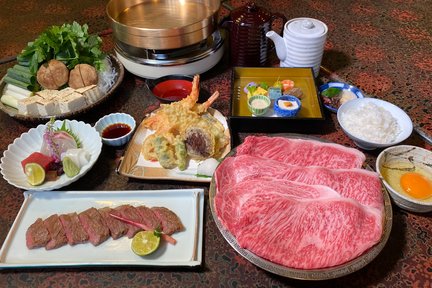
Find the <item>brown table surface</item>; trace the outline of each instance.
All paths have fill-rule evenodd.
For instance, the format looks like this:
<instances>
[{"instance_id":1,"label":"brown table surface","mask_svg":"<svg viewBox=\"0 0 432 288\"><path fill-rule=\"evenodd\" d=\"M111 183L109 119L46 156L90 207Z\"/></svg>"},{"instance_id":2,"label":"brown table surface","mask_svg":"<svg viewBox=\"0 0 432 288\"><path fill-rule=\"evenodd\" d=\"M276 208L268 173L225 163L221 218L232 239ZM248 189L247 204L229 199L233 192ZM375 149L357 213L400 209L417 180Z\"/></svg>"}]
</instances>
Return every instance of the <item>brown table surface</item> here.
<instances>
[{"instance_id":1,"label":"brown table surface","mask_svg":"<svg viewBox=\"0 0 432 288\"><path fill-rule=\"evenodd\" d=\"M415 122L421 125L428 133L432 134L431 84L432 60L432 1L398 0L374 1L304 1L262 0L255 3L271 11L284 13L288 19L305 16L320 19L328 25L329 31L322 65L337 73L342 78L357 86L367 94L389 101L403 108ZM255 266L238 254L224 239L216 227L206 199L203 262L202 266L194 269L168 268L145 268L141 267L16 269L0 271L0 287L141 287L146 286L169 287L283 287L432 287L432 215L410 213L393 206L394 217L393 226L389 240L382 252L369 265L358 271L338 279L314 282L294 280L274 275ZM57 1L35 0L13 1L0 0L0 60L0 77L4 76L7 68L12 66L15 62L4 61L18 54L24 46L48 26L71 22L88 23L91 33L103 33L103 50L112 52L113 44L109 23L105 14L105 6L108 1L94 0L72 1ZM114 170L118 156L122 154L122 150L104 146L96 165L85 177L61 190L143 190L203 187L208 194L208 185L165 181L148 181L132 179L117 175ZM87 114L78 116L77 119L93 124L103 115L113 112L125 112L131 114L139 123L145 115L157 107L160 103L145 91L145 80L127 72L123 82L113 97ZM221 96L212 106L228 116L229 110L231 71L227 56L214 69L202 75L202 86L210 91L220 90ZM10 185L2 178L0 182L0 243L3 243L23 201L23 191ZM4 152L13 140L37 124L19 121L0 112L0 153ZM353 142L341 131L334 114L326 113L327 127L318 136L354 148ZM417 134L413 133L404 143L431 149ZM374 166L374 162L380 150L365 151L369 165ZM234 7L243 6L247 1L227 1ZM232 135L237 139L244 139L245 133ZM223 7L219 16L227 15L228 11ZM322 74L318 81L326 81Z\"/></svg>"}]
</instances>

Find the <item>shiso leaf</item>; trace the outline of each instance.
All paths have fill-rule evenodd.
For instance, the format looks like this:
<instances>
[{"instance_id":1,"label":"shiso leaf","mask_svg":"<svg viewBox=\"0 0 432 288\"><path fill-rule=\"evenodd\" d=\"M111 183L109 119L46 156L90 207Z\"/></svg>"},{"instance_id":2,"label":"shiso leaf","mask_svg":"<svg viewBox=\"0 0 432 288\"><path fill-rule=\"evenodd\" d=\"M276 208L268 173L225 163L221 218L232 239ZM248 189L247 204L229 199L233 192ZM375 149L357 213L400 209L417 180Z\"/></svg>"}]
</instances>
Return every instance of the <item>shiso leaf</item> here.
<instances>
[{"instance_id":1,"label":"shiso leaf","mask_svg":"<svg viewBox=\"0 0 432 288\"><path fill-rule=\"evenodd\" d=\"M61 127L56 129L56 131L62 131L67 133L71 136L72 136L75 141L77 145L77 148L82 148L82 144L79 138L71 129L66 127L66 120L64 120Z\"/></svg>"},{"instance_id":2,"label":"shiso leaf","mask_svg":"<svg viewBox=\"0 0 432 288\"><path fill-rule=\"evenodd\" d=\"M330 98L337 96L341 93L342 89L334 87L329 87L331 88L326 89L320 93L322 94L320 95Z\"/></svg>"}]
</instances>

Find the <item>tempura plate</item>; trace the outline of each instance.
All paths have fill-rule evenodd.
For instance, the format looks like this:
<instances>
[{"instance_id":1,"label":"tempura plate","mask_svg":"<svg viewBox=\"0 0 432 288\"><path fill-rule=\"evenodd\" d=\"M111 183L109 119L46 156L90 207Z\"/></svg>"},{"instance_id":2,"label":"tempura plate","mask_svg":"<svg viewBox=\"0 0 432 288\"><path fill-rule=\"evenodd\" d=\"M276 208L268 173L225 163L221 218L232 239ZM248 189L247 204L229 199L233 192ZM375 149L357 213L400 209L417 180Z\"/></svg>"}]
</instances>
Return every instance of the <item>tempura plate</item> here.
<instances>
[{"instance_id":1,"label":"tempura plate","mask_svg":"<svg viewBox=\"0 0 432 288\"><path fill-rule=\"evenodd\" d=\"M202 177L197 175L197 169L199 162L194 160L190 160L187 169L181 172L178 168L170 169L165 169L160 166L159 162L145 160L141 152L142 145L144 141L149 135L153 134L153 131L148 129L141 123L138 128L129 144L123 157L118 167L117 172L122 175L133 178L143 179L172 180L196 182L210 182L212 177ZM209 107L208 112L221 122L225 129L226 134L230 137L226 118L218 111ZM231 149L230 142L222 155L223 158Z\"/></svg>"},{"instance_id":2,"label":"tempura plate","mask_svg":"<svg viewBox=\"0 0 432 288\"><path fill-rule=\"evenodd\" d=\"M0 268L44 267L103 266L195 266L202 264L203 213L204 193L203 189L180 189L176 190L126 191L86 191L44 192L40 191L24 192L24 202L11 228L0 252ZM171 235L178 241L175 245L162 242L159 248L152 254L142 257L135 255L131 249L131 239L125 237L115 240L110 238L96 247L89 243L72 246L67 245L56 249L47 251L44 247L30 250L26 247L26 239L25 235L28 227L39 217L43 219L55 213L60 214L83 211L91 207L99 208L108 206L115 207L128 203L133 206L145 205L149 207L160 206L168 208L178 215L186 230Z\"/></svg>"},{"instance_id":3,"label":"tempura plate","mask_svg":"<svg viewBox=\"0 0 432 288\"><path fill-rule=\"evenodd\" d=\"M249 261L259 267L265 270L275 274L290 278L302 280L324 280L338 278L352 273L362 268L371 262L382 250L386 244L391 232L393 213L390 198L384 185L382 185L382 190L384 202L384 214L383 233L380 241L374 246L358 257L346 263L334 267L319 269L297 269L291 268L274 263L254 254L248 250L241 247L234 236L222 224L216 215L214 203L216 194L216 184L213 176L210 186L209 193L209 199L211 211L215 222L219 230L228 243L242 256ZM294 138L314 140L328 142L328 141L315 137L297 134L285 133L283 134L273 134L276 136L281 136L290 138ZM235 156L236 150L235 148L225 157ZM364 165L366 169L371 170L370 166Z\"/></svg>"}]
</instances>

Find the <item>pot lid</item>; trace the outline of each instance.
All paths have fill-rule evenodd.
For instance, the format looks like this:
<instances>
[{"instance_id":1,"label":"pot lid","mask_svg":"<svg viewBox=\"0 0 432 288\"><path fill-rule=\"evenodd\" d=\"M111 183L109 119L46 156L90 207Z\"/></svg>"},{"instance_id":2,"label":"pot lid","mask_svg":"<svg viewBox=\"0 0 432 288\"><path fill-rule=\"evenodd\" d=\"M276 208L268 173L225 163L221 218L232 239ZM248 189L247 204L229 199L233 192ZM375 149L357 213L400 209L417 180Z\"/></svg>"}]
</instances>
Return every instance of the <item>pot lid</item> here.
<instances>
[{"instance_id":1,"label":"pot lid","mask_svg":"<svg viewBox=\"0 0 432 288\"><path fill-rule=\"evenodd\" d=\"M327 34L328 29L326 24L319 20L311 18L296 18L287 22L285 28L285 32L294 35L294 36L311 38L320 37Z\"/></svg>"},{"instance_id":2,"label":"pot lid","mask_svg":"<svg viewBox=\"0 0 432 288\"><path fill-rule=\"evenodd\" d=\"M241 26L259 26L266 23L270 21L272 16L268 11L264 9L259 7L253 2L246 3L247 4L232 11L230 17L233 23L233 24Z\"/></svg>"}]
</instances>

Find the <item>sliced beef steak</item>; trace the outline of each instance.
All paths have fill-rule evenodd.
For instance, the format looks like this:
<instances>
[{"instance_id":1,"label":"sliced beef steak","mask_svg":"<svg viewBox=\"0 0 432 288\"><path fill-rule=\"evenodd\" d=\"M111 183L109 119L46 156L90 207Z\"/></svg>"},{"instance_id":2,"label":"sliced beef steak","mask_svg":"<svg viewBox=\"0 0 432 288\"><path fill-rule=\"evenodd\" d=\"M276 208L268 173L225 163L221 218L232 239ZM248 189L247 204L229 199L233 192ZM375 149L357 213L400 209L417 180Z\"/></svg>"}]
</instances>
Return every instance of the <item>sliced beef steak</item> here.
<instances>
[{"instance_id":1,"label":"sliced beef steak","mask_svg":"<svg viewBox=\"0 0 432 288\"><path fill-rule=\"evenodd\" d=\"M82 212L78 215L80 221L84 229L87 233L89 237L89 241L95 246L100 244L109 238L110 235L108 227L105 224L102 217L99 213L96 208L92 207Z\"/></svg>"},{"instance_id":2,"label":"sliced beef steak","mask_svg":"<svg viewBox=\"0 0 432 288\"><path fill-rule=\"evenodd\" d=\"M241 155L239 156L226 158L218 167L214 174L217 185L217 190L222 192L228 190L234 185L240 182L252 179L262 178L273 179L282 179L300 182L313 185L325 185L335 190L343 196L357 200L362 204L382 210L384 206L383 197L380 180L377 173L363 169L354 168L352 169L331 169L317 166L307 167L295 166L270 159L265 159L248 155Z\"/></svg>"},{"instance_id":3,"label":"sliced beef steak","mask_svg":"<svg viewBox=\"0 0 432 288\"><path fill-rule=\"evenodd\" d=\"M29 249L32 249L41 247L45 247L45 245L49 242L50 238L49 232L48 231L44 224L44 221L40 218L38 218L28 229L26 232L26 244Z\"/></svg>"},{"instance_id":4,"label":"sliced beef steak","mask_svg":"<svg viewBox=\"0 0 432 288\"><path fill-rule=\"evenodd\" d=\"M67 238L66 238L64 229L57 214L53 214L46 219L44 220L44 224L49 233L50 237L50 239L45 246L46 249L49 250L58 248L67 244Z\"/></svg>"},{"instance_id":5,"label":"sliced beef steak","mask_svg":"<svg viewBox=\"0 0 432 288\"><path fill-rule=\"evenodd\" d=\"M351 199L345 198L340 198L301 200L279 194L275 194L269 197L264 194L260 194L251 197L242 207L241 218L234 233L240 246L252 252L273 262L289 267L300 269L315 269L335 266L351 260L362 254L380 240L382 233L382 219L376 209L366 207Z\"/></svg>"},{"instance_id":6,"label":"sliced beef steak","mask_svg":"<svg viewBox=\"0 0 432 288\"><path fill-rule=\"evenodd\" d=\"M79 220L78 215L78 214L74 212L75 213L64 214L60 215L59 218L64 229L68 242L69 245L74 245L88 241L89 237L87 233L85 231Z\"/></svg>"},{"instance_id":7,"label":"sliced beef steak","mask_svg":"<svg viewBox=\"0 0 432 288\"><path fill-rule=\"evenodd\" d=\"M101 215L104 221L110 232L110 234L113 239L117 239L125 235L128 229L128 228L125 223L121 222L123 221L118 220L108 214L113 212L113 209L109 207L106 207L98 209L99 214Z\"/></svg>"},{"instance_id":8,"label":"sliced beef steak","mask_svg":"<svg viewBox=\"0 0 432 288\"><path fill-rule=\"evenodd\" d=\"M151 209L159 219L161 222L162 227L161 227L163 232L169 235L173 234L175 232L181 231L185 229L179 218L174 212L164 207L152 207Z\"/></svg>"},{"instance_id":9,"label":"sliced beef steak","mask_svg":"<svg viewBox=\"0 0 432 288\"><path fill-rule=\"evenodd\" d=\"M116 207L113 212L114 213L119 213L119 216L131 220L135 222L142 223L142 218L136 208L130 205L123 205ZM126 225L128 229L126 234L128 238L132 238L138 231L143 230L140 228L130 224L126 224Z\"/></svg>"},{"instance_id":10,"label":"sliced beef steak","mask_svg":"<svg viewBox=\"0 0 432 288\"><path fill-rule=\"evenodd\" d=\"M139 214L141 215L142 223L151 229L154 230L158 228L161 228L161 222L154 212L149 208L145 206L138 206L136 208Z\"/></svg>"},{"instance_id":11,"label":"sliced beef steak","mask_svg":"<svg viewBox=\"0 0 432 288\"><path fill-rule=\"evenodd\" d=\"M296 139L281 137L253 136L248 136L242 144L237 147L236 151L236 155L249 155L276 160L280 162L301 166L316 166L339 169L348 168L360 168L366 159L363 153L355 149L332 143L327 143L311 140Z\"/></svg>"}]
</instances>

